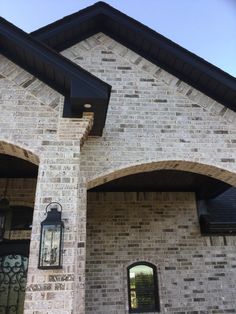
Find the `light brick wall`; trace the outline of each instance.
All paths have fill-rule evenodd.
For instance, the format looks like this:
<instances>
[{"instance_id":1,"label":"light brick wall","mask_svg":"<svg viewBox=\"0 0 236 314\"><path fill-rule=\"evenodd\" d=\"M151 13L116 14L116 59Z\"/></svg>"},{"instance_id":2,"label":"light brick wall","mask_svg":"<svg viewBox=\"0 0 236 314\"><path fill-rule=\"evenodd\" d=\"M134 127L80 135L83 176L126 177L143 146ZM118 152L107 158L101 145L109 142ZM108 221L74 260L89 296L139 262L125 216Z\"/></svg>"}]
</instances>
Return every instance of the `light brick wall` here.
<instances>
[{"instance_id":1,"label":"light brick wall","mask_svg":"<svg viewBox=\"0 0 236 314\"><path fill-rule=\"evenodd\" d=\"M69 147L55 145L53 148L50 144L48 149L44 151L44 156L40 161L36 193L33 227L31 241L27 285L27 293L24 313L62 313L71 313L73 309L76 272L80 270L75 266L78 252L77 246L78 230L78 217L81 212L78 207L79 163L79 153ZM39 238L40 232L40 222L45 219L44 213L46 205L52 201L58 201L63 207L62 218L65 223L64 242L63 265L63 269L55 270L40 270L37 268L38 264Z\"/></svg>"},{"instance_id":2,"label":"light brick wall","mask_svg":"<svg viewBox=\"0 0 236 314\"><path fill-rule=\"evenodd\" d=\"M90 137L86 142L81 153L81 161L82 169L88 178L90 188L94 186L121 176L143 171L162 169L166 167L184 169L213 176L236 185L235 175L236 169L235 157L236 147L236 113L230 110L189 86L108 37L100 33L64 51L63 55L113 86L104 133L102 138ZM167 165L166 161L175 161ZM190 164L182 163L189 160ZM229 170L224 173L221 169Z\"/></svg>"},{"instance_id":3,"label":"light brick wall","mask_svg":"<svg viewBox=\"0 0 236 314\"><path fill-rule=\"evenodd\" d=\"M92 115L86 114L80 119L66 119L62 118L62 113L64 101L64 97L37 79L32 76L9 60L0 55L0 93L1 91L0 101L1 117L0 115L1 131L0 140L8 142L14 145L22 147L31 151L40 157L43 153L45 145L59 146L65 145L74 147L74 143L80 146L80 142L83 142L90 130L93 119Z\"/></svg>"},{"instance_id":4,"label":"light brick wall","mask_svg":"<svg viewBox=\"0 0 236 314\"><path fill-rule=\"evenodd\" d=\"M39 172L37 180L36 195L34 205L34 213L29 262L25 308L25 313L44 313L71 314L75 308L75 313L84 313L84 282L85 250L84 246L85 232L85 222L86 208L79 204L86 198L86 188L83 194L84 179L80 177L80 147L87 135L94 117L87 115L82 119L63 119L61 115L63 104L63 97L1 55L0 60L0 153L12 155L29 161L39 165ZM45 218L44 214L46 205L53 200L61 203L63 208L62 217L65 223L64 260L62 270L37 270L40 230L40 222Z\"/></svg>"},{"instance_id":5,"label":"light brick wall","mask_svg":"<svg viewBox=\"0 0 236 314\"><path fill-rule=\"evenodd\" d=\"M19 157L39 165L29 267L27 299L25 305L25 314L53 313L70 314L84 314L84 281L86 226L86 187L90 188L121 176L139 172L160 169L175 169L191 171L208 175L223 180L236 186L236 165L235 161L236 143L236 113L224 107L102 34L98 34L62 52L67 57L113 86L104 133L101 138L92 137L86 138L93 122L93 115L86 115L81 119L62 119L63 97L1 55L0 60L0 152ZM62 270L44 271L37 269L40 224L46 205L51 201L59 201L63 207L63 218L66 226L65 239L64 266Z\"/></svg>"},{"instance_id":6,"label":"light brick wall","mask_svg":"<svg viewBox=\"0 0 236 314\"><path fill-rule=\"evenodd\" d=\"M236 313L236 296L235 287L236 275L235 271L236 263L235 247L236 243L236 237L202 237L200 233L194 193L150 193L146 192L132 193L108 193L89 192L88 197L87 225L86 306L86 314L121 314L128 313L127 280L127 266L137 261L147 261L157 265L161 313L187 314Z\"/></svg>"}]
</instances>

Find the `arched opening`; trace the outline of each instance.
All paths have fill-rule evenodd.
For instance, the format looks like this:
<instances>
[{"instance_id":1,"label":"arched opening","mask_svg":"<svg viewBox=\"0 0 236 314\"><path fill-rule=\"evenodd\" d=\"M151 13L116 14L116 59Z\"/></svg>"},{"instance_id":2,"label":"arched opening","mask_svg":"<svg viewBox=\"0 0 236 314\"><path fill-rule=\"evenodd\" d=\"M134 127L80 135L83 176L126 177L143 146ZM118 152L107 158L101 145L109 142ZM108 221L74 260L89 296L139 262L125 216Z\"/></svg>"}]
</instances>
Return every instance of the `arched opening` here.
<instances>
[{"instance_id":1,"label":"arched opening","mask_svg":"<svg viewBox=\"0 0 236 314\"><path fill-rule=\"evenodd\" d=\"M0 141L0 154L3 155L7 155L21 159L22 159L36 165L39 165L39 157L33 152L26 148L21 147L12 143L7 142L3 141Z\"/></svg>"},{"instance_id":2,"label":"arched opening","mask_svg":"<svg viewBox=\"0 0 236 314\"><path fill-rule=\"evenodd\" d=\"M0 313L15 313L22 314L23 312L28 263L31 234L37 177L38 171L38 157L30 151L5 142L0 142L0 223Z\"/></svg>"},{"instance_id":3,"label":"arched opening","mask_svg":"<svg viewBox=\"0 0 236 314\"><path fill-rule=\"evenodd\" d=\"M157 266L160 301L161 310L188 311L194 307L196 300L204 301L207 297L212 298L215 294L215 285L208 278L213 278L216 270L214 266L221 262L219 250L224 250L230 253L232 243L236 243L236 237L228 238L228 234L220 233L216 235L208 234L203 236L199 222L199 217L209 209L207 215L211 217L216 211L218 216L221 209L214 206L208 207L208 203L219 204L226 200L230 192L231 202L227 210L232 213L232 204L236 202L235 184L236 174L232 172L212 166L183 162L165 162L141 166L135 166L104 175L89 181L87 208L86 278L86 314L91 314L99 311L105 314L112 313L112 309L116 309L117 313L126 313L139 312L138 307L132 296L133 308L131 306L131 301L129 265L135 265L145 261ZM199 298L199 292L204 284L209 287L206 298ZM196 276L205 269L208 275L207 279ZM223 278L223 282L226 290L230 288L230 284ZM152 308L151 313L158 313L160 307ZM219 296L223 296L224 292L219 287ZM140 312L145 312L149 309L140 308ZM225 210L219 218L224 219ZM226 276L232 276L229 269ZM183 303L178 302L180 298L184 299ZM213 264L207 263L210 258ZM187 289L189 293L183 293Z\"/></svg>"},{"instance_id":4,"label":"arched opening","mask_svg":"<svg viewBox=\"0 0 236 314\"><path fill-rule=\"evenodd\" d=\"M89 178L88 183L88 189L91 189L95 187L120 178L140 173L149 172L160 170L176 170L188 172L205 176L210 177L229 184L229 185L236 186L236 173L230 171L226 169L220 168L214 165L207 164L203 164L198 162L194 162L183 160L169 160L165 161L161 161L139 164L129 166L116 169L107 172L97 176L93 178Z\"/></svg>"},{"instance_id":5,"label":"arched opening","mask_svg":"<svg viewBox=\"0 0 236 314\"><path fill-rule=\"evenodd\" d=\"M163 192L167 191L170 192L196 192L198 198L203 199L208 199L218 195L222 193L232 186L227 183L219 180L209 176L187 171L175 170L170 170L163 169L147 172L143 172L130 175L126 176L107 182L92 189L89 191L114 192L156 192L154 191Z\"/></svg>"}]
</instances>

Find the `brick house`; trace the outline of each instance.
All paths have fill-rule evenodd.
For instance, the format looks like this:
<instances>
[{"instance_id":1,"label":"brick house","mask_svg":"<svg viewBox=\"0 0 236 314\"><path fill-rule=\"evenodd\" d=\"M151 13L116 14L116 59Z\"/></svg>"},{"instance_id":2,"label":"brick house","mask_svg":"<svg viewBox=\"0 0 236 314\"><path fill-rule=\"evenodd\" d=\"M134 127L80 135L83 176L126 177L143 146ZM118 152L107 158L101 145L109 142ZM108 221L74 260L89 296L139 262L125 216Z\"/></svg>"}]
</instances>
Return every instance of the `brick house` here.
<instances>
[{"instance_id":1,"label":"brick house","mask_svg":"<svg viewBox=\"0 0 236 314\"><path fill-rule=\"evenodd\" d=\"M1 91L0 158L0 186L2 199L0 205L0 313L114 314L135 313L236 313L236 248L236 189L236 79L145 26L102 2L98 3L29 34L0 18L0 87ZM62 218L64 225L62 269L38 269L40 224L45 218L45 207L54 200L62 205Z\"/></svg>"}]
</instances>

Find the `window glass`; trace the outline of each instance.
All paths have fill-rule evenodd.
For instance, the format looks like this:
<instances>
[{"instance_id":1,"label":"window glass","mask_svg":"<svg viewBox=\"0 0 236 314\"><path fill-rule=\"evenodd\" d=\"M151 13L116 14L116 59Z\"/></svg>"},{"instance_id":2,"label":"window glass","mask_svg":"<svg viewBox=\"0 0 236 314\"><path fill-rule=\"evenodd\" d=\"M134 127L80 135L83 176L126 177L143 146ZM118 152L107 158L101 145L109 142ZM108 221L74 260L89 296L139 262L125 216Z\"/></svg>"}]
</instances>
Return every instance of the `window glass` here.
<instances>
[{"instance_id":1,"label":"window glass","mask_svg":"<svg viewBox=\"0 0 236 314\"><path fill-rule=\"evenodd\" d=\"M157 310L157 297L155 273L154 271L155 267L152 267L145 264L138 264L128 269L129 283L129 298L130 312L149 312Z\"/></svg>"}]
</instances>

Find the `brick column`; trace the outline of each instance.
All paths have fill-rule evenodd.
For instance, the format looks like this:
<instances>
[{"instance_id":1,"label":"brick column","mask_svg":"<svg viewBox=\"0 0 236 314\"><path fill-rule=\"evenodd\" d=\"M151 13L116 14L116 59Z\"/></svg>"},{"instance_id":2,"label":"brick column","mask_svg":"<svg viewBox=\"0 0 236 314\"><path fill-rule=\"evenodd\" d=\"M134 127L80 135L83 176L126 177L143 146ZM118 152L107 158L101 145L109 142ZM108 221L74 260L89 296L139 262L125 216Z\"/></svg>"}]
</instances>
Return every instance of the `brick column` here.
<instances>
[{"instance_id":1,"label":"brick column","mask_svg":"<svg viewBox=\"0 0 236 314\"><path fill-rule=\"evenodd\" d=\"M80 149L79 141L69 142L53 142L47 141L43 143L45 150L41 158L40 162L36 193L35 207L32 232L28 273L26 297L25 300L25 314L33 313L68 314L75 313L80 314L84 313L84 292L85 262L86 208L80 206L86 199L86 189L81 188L81 179L79 175L80 169L79 161ZM62 215L65 225L64 241L63 264L63 269L53 270L40 270L37 268L38 262L39 242L40 236L40 222L45 219L44 211L48 203L54 201L59 202L62 206L63 210Z\"/></svg>"},{"instance_id":2,"label":"brick column","mask_svg":"<svg viewBox=\"0 0 236 314\"><path fill-rule=\"evenodd\" d=\"M85 178L80 177L79 181L78 198L78 213L77 217L78 221L77 238L77 252L76 261L75 266L76 264L75 288L74 309L74 314L85 314L85 278L86 256L86 232L87 210L87 187Z\"/></svg>"}]
</instances>

